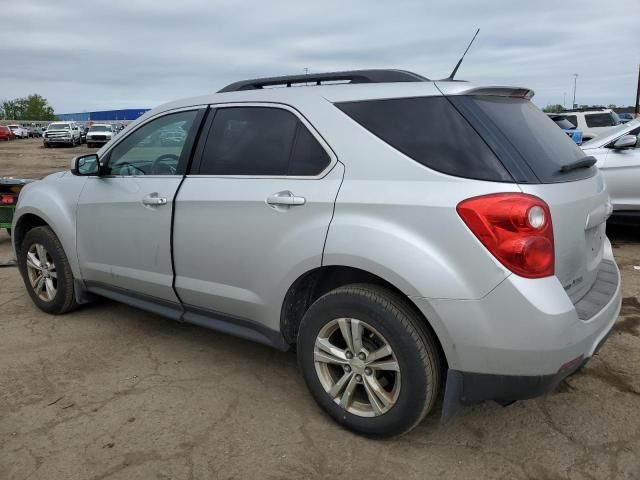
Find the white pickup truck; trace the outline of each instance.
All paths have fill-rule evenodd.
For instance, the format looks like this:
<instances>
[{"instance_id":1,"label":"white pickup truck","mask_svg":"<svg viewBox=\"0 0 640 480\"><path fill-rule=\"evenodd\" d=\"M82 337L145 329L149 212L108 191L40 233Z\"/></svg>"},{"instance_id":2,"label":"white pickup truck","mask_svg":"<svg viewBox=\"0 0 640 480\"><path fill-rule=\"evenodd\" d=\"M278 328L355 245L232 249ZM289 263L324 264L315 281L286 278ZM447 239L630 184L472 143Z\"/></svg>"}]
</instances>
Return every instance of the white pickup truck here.
<instances>
[{"instance_id":1,"label":"white pickup truck","mask_svg":"<svg viewBox=\"0 0 640 480\"><path fill-rule=\"evenodd\" d=\"M73 122L54 122L49 125L43 135L43 143L45 147L49 147L55 144L60 144L67 145L74 147L81 144L81 139L79 126Z\"/></svg>"}]
</instances>

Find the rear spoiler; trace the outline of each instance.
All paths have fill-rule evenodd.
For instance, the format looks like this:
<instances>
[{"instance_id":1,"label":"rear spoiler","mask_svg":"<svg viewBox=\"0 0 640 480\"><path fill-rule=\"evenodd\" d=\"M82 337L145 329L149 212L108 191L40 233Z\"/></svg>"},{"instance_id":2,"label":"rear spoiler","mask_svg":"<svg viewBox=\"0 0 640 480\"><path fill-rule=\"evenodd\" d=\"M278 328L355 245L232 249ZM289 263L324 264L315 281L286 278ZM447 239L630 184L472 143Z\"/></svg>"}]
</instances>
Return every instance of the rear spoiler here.
<instances>
[{"instance_id":1,"label":"rear spoiler","mask_svg":"<svg viewBox=\"0 0 640 480\"><path fill-rule=\"evenodd\" d=\"M490 86L488 87L476 87L460 92L461 95L480 95L493 96L512 97L530 99L534 96L535 92L530 89L518 87L500 86Z\"/></svg>"}]
</instances>

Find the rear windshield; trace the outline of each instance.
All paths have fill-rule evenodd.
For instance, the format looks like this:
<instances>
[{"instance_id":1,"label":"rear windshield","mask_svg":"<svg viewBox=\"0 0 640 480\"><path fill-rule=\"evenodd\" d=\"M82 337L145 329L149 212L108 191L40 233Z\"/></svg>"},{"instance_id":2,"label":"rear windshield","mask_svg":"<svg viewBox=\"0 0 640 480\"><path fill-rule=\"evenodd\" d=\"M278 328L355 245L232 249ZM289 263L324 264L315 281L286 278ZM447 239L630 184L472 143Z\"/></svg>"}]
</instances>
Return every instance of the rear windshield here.
<instances>
[{"instance_id":1,"label":"rear windshield","mask_svg":"<svg viewBox=\"0 0 640 480\"><path fill-rule=\"evenodd\" d=\"M510 97L490 96L450 96L451 101L468 117L481 134L492 137L493 142L500 151L499 156L507 167L517 168L528 167L533 174L533 178L523 169L519 175L513 175L521 181L531 183L552 183L577 180L590 177L596 173L595 167L571 170L564 173L560 171L563 166L575 163L586 156L581 149L545 114L527 99Z\"/></svg>"},{"instance_id":2,"label":"rear windshield","mask_svg":"<svg viewBox=\"0 0 640 480\"><path fill-rule=\"evenodd\" d=\"M619 123L615 117L610 113L599 113L597 114L586 114L585 118L587 126L591 128L596 127L608 127L618 125Z\"/></svg>"},{"instance_id":3,"label":"rear windshield","mask_svg":"<svg viewBox=\"0 0 640 480\"><path fill-rule=\"evenodd\" d=\"M337 107L365 128L378 137L412 159L434 170L456 176L490 181L513 182L512 178L493 152L468 122L445 97L419 97L337 103ZM549 122L560 134L564 135L550 120Z\"/></svg>"}]
</instances>

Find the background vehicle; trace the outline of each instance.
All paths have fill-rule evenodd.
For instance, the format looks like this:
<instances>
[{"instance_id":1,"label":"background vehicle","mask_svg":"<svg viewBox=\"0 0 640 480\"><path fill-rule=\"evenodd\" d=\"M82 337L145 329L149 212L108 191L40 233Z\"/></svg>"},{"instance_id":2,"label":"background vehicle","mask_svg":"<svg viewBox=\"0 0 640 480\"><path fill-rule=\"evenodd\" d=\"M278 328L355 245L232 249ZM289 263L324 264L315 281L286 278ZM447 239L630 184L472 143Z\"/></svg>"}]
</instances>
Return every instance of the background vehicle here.
<instances>
[{"instance_id":1,"label":"background vehicle","mask_svg":"<svg viewBox=\"0 0 640 480\"><path fill-rule=\"evenodd\" d=\"M43 135L43 143L46 148L58 144L67 145L73 147L81 143L79 128L74 122L52 122L47 128Z\"/></svg>"},{"instance_id":2,"label":"background vehicle","mask_svg":"<svg viewBox=\"0 0 640 480\"><path fill-rule=\"evenodd\" d=\"M103 145L110 141L115 134L111 125L109 124L94 124L89 127L86 137L87 146L90 148L98 146Z\"/></svg>"},{"instance_id":3,"label":"background vehicle","mask_svg":"<svg viewBox=\"0 0 640 480\"><path fill-rule=\"evenodd\" d=\"M610 196L614 214L618 219L631 220L640 223L640 142L637 137L640 133L640 119L636 119L614 128L608 132L582 145L583 152L597 158L597 165L602 173Z\"/></svg>"},{"instance_id":4,"label":"background vehicle","mask_svg":"<svg viewBox=\"0 0 640 480\"><path fill-rule=\"evenodd\" d=\"M15 137L14 132L13 134L12 130L5 126L0 126L0 140L9 141L9 140L13 140Z\"/></svg>"},{"instance_id":5,"label":"background vehicle","mask_svg":"<svg viewBox=\"0 0 640 480\"><path fill-rule=\"evenodd\" d=\"M548 114L551 119L578 145L581 145L583 140L582 139L583 134L581 130L577 129L574 124L573 124L564 117L562 115Z\"/></svg>"},{"instance_id":6,"label":"background vehicle","mask_svg":"<svg viewBox=\"0 0 640 480\"><path fill-rule=\"evenodd\" d=\"M20 192L25 185L33 181L34 180L0 177L0 229L5 228L10 235L11 232L13 217L17 202Z\"/></svg>"},{"instance_id":7,"label":"background vehicle","mask_svg":"<svg viewBox=\"0 0 640 480\"><path fill-rule=\"evenodd\" d=\"M608 195L594 163L530 101L533 91L514 87L485 87L457 81L430 81L416 74L397 70L374 70L247 80L231 84L214 95L174 102L147 113L100 151L75 158L72 172L57 173L24 189L15 215L13 243L26 288L35 304L46 312L61 314L99 294L180 320L215 329L283 349L295 345L304 379L316 401L341 425L368 435L396 435L414 428L434 406L446 374L443 417L450 417L460 406L491 399L504 403L544 394L585 363L605 339L617 317L621 302L619 274L605 231Z\"/></svg>"},{"instance_id":8,"label":"background vehicle","mask_svg":"<svg viewBox=\"0 0 640 480\"><path fill-rule=\"evenodd\" d=\"M583 132L583 141L585 142L594 138L598 135L604 133L612 127L620 123L617 116L613 110L604 108L595 110L571 110L557 114L557 118L564 117L575 126Z\"/></svg>"},{"instance_id":9,"label":"background vehicle","mask_svg":"<svg viewBox=\"0 0 640 480\"><path fill-rule=\"evenodd\" d=\"M24 128L22 126L15 124L11 124L13 125L8 125L8 128L12 131L15 136L15 138L28 138L28 131Z\"/></svg>"},{"instance_id":10,"label":"background vehicle","mask_svg":"<svg viewBox=\"0 0 640 480\"><path fill-rule=\"evenodd\" d=\"M633 115L630 113L617 113L617 115L621 123L626 123L632 120L633 120Z\"/></svg>"}]
</instances>

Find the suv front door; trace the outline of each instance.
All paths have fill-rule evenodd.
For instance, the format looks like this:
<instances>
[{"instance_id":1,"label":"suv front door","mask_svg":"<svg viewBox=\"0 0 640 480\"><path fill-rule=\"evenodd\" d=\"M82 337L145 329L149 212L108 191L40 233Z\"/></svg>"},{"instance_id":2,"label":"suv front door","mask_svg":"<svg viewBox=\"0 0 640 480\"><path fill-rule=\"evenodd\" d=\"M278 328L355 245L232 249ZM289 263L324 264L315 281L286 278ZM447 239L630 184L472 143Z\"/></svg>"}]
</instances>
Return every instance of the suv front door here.
<instances>
[{"instance_id":1,"label":"suv front door","mask_svg":"<svg viewBox=\"0 0 640 480\"><path fill-rule=\"evenodd\" d=\"M179 302L172 289L173 273L171 258L171 223L174 198L183 176L201 115L198 110L187 110L164 115L146 122L117 143L102 159L100 176L89 177L79 200L77 212L77 250L82 276L90 290L119 290L123 293L154 297L172 303Z\"/></svg>"},{"instance_id":2,"label":"suv front door","mask_svg":"<svg viewBox=\"0 0 640 480\"><path fill-rule=\"evenodd\" d=\"M187 310L185 319L198 322L188 316L195 315L191 307L255 321L271 330L277 330L283 297L289 287L299 275L321 265L323 247L344 169L323 140L294 109L262 105L244 106L230 105L217 108L207 121L194 160L194 167L185 180L177 196L174 226L174 258L176 273L175 287Z\"/></svg>"}]
</instances>

